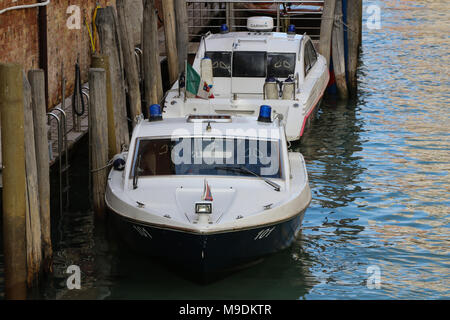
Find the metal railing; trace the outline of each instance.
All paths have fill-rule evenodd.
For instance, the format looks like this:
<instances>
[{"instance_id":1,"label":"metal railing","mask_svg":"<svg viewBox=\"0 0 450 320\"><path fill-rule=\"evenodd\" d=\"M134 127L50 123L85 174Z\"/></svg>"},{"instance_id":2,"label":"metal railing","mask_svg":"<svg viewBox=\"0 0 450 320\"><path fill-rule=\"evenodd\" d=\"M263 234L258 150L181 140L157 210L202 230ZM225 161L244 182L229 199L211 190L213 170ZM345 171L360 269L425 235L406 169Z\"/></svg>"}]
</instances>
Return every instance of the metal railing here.
<instances>
[{"instance_id":1,"label":"metal railing","mask_svg":"<svg viewBox=\"0 0 450 320\"><path fill-rule=\"evenodd\" d=\"M296 32L300 34L306 33L314 40L320 39L320 29L324 0L294 1L283 0L275 1L254 1L224 0L220 1L216 0L187 0L187 7L189 23L189 36L192 42L196 42L200 41L202 35L209 31L213 33L219 33L221 25L226 23L231 31L247 31L246 22L249 16L270 16L274 18L275 31L280 32L286 32L289 25L295 25Z\"/></svg>"}]
</instances>

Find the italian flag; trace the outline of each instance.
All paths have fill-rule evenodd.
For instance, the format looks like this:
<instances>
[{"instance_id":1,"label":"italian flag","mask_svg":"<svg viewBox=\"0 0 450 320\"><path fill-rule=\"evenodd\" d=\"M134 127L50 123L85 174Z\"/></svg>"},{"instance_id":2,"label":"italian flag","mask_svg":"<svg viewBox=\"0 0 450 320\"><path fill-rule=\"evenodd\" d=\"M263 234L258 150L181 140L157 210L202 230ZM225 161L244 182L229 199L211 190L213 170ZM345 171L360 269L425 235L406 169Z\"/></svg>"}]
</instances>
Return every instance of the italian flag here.
<instances>
[{"instance_id":1,"label":"italian flag","mask_svg":"<svg viewBox=\"0 0 450 320\"><path fill-rule=\"evenodd\" d=\"M197 98L207 99L210 98L214 98L211 91L212 85L205 82L192 66L188 63L186 63L186 91L188 92Z\"/></svg>"}]
</instances>

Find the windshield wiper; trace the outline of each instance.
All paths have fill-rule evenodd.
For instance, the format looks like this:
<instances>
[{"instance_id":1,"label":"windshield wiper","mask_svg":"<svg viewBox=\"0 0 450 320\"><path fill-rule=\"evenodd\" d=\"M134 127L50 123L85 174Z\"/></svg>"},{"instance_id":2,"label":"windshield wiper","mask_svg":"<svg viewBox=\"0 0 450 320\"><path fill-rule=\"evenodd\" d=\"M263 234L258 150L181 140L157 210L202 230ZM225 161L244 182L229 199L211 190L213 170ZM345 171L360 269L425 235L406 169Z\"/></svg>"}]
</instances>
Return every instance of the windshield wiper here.
<instances>
[{"instance_id":1,"label":"windshield wiper","mask_svg":"<svg viewBox=\"0 0 450 320\"><path fill-rule=\"evenodd\" d=\"M269 185L273 187L275 191L277 191L279 192L281 188L280 185L270 180L259 175L243 166L234 167L230 166L218 166L214 169L221 170L238 171L248 173L252 175L261 179Z\"/></svg>"},{"instance_id":2,"label":"windshield wiper","mask_svg":"<svg viewBox=\"0 0 450 320\"><path fill-rule=\"evenodd\" d=\"M134 169L133 182L133 189L137 189L138 185L139 172L140 168L141 159L141 155L139 155L138 158L137 163Z\"/></svg>"}]
</instances>

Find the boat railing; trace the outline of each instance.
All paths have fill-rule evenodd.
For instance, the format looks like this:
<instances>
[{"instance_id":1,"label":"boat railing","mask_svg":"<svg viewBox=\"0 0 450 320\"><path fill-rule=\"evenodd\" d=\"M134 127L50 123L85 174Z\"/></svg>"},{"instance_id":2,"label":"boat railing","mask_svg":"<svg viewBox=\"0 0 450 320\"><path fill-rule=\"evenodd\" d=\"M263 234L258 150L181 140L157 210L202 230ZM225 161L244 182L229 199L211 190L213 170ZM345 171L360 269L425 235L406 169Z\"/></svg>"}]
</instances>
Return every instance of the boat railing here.
<instances>
[{"instance_id":1,"label":"boat railing","mask_svg":"<svg viewBox=\"0 0 450 320\"><path fill-rule=\"evenodd\" d=\"M189 36L192 42L199 42L203 34L209 31L215 33L219 33L223 24L227 25L230 31L247 31L246 21L248 17L255 16L273 16L275 31L280 32L286 32L289 25L295 25L296 32L300 34L306 33L314 40L319 40L320 34L320 27L324 0L317 0L301 1L297 0L289 1L285 0L268 2L268 1L214 0L205 1L197 0L187 0L187 5L189 24Z\"/></svg>"}]
</instances>

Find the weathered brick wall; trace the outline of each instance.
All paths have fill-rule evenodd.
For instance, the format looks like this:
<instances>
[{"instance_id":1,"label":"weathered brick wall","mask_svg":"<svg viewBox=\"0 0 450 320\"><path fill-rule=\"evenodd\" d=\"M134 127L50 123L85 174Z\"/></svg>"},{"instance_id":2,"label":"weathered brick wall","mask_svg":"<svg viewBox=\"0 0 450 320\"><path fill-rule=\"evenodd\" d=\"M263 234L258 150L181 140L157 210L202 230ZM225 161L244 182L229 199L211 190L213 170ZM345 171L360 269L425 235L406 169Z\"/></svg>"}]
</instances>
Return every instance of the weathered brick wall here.
<instances>
[{"instance_id":1,"label":"weathered brick wall","mask_svg":"<svg viewBox=\"0 0 450 320\"><path fill-rule=\"evenodd\" d=\"M0 62L13 62L22 64L26 70L39 67L39 61L38 28L38 9L24 9L5 12L0 17ZM0 0L0 9L6 8L18 5L37 3L35 0L21 0L13 2L12 0Z\"/></svg>"},{"instance_id":2,"label":"weathered brick wall","mask_svg":"<svg viewBox=\"0 0 450 320\"><path fill-rule=\"evenodd\" d=\"M73 0L69 1L59 0L53 0L48 8L48 72L49 106L50 108L61 102L61 67L64 62L64 72L67 80L66 93L67 98L73 93L74 79L74 68L78 55L81 69L82 79L83 83L87 81L88 73L90 62L91 49L89 36L84 19L90 23L92 20L92 16L97 0ZM69 29L67 23L72 14L66 12L70 5L76 5L80 7L81 11L81 24L80 29ZM115 5L115 0L101 0L99 2L102 7L109 5Z\"/></svg>"},{"instance_id":3,"label":"weathered brick wall","mask_svg":"<svg viewBox=\"0 0 450 320\"><path fill-rule=\"evenodd\" d=\"M78 55L80 64L83 82L87 82L91 51L89 35L84 21L92 22L92 15L96 6L97 0L52 0L47 7L47 34L48 40L47 44L48 58L48 80L49 110L61 102L61 68L63 62L65 76L67 80L66 97L70 96L73 92L74 82L74 68ZM39 8L10 11L0 15L0 62L14 62L23 64L25 71L39 67L39 47L38 16ZM129 21L131 27L132 37L137 45L140 38L140 26L142 19L138 12L142 9L141 0L127 0L129 18L135 21ZM79 6L81 15L80 28L70 29L67 24L73 13L68 12L68 8L73 5ZM40 0L0 0L0 9L18 5L36 3ZM116 0L98 0L99 4L103 7L109 5L115 5ZM156 0L156 6L159 11L159 18L163 19L161 0ZM190 12L191 19L198 19L199 11Z\"/></svg>"}]
</instances>

